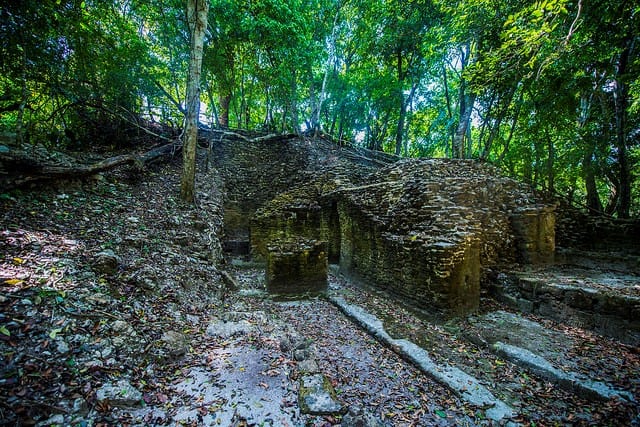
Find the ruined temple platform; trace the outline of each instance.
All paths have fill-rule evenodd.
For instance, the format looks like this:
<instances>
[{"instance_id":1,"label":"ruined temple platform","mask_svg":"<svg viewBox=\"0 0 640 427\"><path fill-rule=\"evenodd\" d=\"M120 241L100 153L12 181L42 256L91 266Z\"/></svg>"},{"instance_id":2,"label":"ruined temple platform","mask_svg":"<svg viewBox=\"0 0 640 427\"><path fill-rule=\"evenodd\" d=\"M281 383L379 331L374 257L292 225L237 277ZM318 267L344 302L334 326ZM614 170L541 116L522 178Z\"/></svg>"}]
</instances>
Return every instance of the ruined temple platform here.
<instances>
[{"instance_id":1,"label":"ruined temple platform","mask_svg":"<svg viewBox=\"0 0 640 427\"><path fill-rule=\"evenodd\" d=\"M520 310L550 318L572 326L590 329L607 336L615 338L632 345L640 345L640 257L629 253L566 250L559 252L556 263L547 265L525 265L500 274L491 286L492 293L500 300Z\"/></svg>"}]
</instances>

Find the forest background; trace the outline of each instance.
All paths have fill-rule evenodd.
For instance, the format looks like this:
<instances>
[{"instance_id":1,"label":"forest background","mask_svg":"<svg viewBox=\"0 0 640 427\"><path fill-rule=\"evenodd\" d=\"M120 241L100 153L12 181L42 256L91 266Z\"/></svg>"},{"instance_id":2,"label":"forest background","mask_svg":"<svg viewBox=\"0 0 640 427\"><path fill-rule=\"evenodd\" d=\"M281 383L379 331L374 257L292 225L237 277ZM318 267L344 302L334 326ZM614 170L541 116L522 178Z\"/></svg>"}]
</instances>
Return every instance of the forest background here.
<instances>
[{"instance_id":1,"label":"forest background","mask_svg":"<svg viewBox=\"0 0 640 427\"><path fill-rule=\"evenodd\" d=\"M491 162L509 174L551 194L558 195L592 213L627 218L640 216L640 54L640 4L623 0L210 0L202 66L200 126L301 133L325 132L341 142L411 157L471 158ZM183 127L186 110L185 101L190 49L190 31L185 0L5 0L0 11L0 131L15 134L19 144L43 144L56 149L78 149L90 146L114 147L129 141L141 128Z\"/></svg>"}]
</instances>

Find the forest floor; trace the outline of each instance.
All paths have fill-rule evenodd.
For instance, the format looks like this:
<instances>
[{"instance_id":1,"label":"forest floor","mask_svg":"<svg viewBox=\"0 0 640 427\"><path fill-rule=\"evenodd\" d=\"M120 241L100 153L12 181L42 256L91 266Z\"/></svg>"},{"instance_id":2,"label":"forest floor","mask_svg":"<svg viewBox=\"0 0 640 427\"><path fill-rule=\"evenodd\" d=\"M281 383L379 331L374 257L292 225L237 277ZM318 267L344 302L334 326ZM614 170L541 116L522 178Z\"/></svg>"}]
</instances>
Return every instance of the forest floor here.
<instances>
[{"instance_id":1,"label":"forest floor","mask_svg":"<svg viewBox=\"0 0 640 427\"><path fill-rule=\"evenodd\" d=\"M106 173L96 181L0 193L0 425L72 425L76 426L147 425L231 425L312 426L357 425L357 417L367 426L491 425L486 412L427 375L391 348L371 337L326 298L284 302L272 300L264 292L264 271L260 266L236 260L219 261L222 220L222 184L214 171L198 174L198 203L194 207L178 201L179 167L176 161L150 168L141 176L122 171ZM605 383L640 402L640 355L637 349L584 330L512 312L490 299L483 300L481 313L469 318L445 322L408 309L387 296L351 282L335 272L330 275L330 293L380 319L391 336L416 342L441 366L455 366L473 376L515 412L509 423L527 425L629 425L637 422L638 404L619 397L598 401L570 391L502 357L477 340L485 330L509 319L540 331L521 340L562 370ZM299 381L306 371L323 373L346 408L361 408L358 416L302 414L298 399Z\"/></svg>"}]
</instances>

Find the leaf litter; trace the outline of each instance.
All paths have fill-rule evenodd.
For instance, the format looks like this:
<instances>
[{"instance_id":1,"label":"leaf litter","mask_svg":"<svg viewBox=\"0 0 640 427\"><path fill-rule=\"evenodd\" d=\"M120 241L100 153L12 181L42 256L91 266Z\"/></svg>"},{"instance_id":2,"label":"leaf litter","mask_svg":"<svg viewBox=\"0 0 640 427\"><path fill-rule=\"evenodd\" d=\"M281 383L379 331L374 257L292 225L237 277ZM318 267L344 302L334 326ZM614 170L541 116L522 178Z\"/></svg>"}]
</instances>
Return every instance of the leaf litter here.
<instances>
[{"instance_id":1,"label":"leaf litter","mask_svg":"<svg viewBox=\"0 0 640 427\"><path fill-rule=\"evenodd\" d=\"M222 184L214 170L198 179L198 206L183 205L178 199L179 165L175 162L153 166L141 177L122 170L106 173L94 183L74 183L13 192L0 199L2 226L0 230L0 421L2 425L226 425L260 425L325 426L341 424L341 415L313 416L300 413L297 403L297 383L304 361L282 345L291 336L303 336L320 371L329 379L340 400L351 406L361 406L389 426L450 425L489 425L481 408L472 407L357 327L323 298L293 303L275 302L263 296L264 272L254 266L227 268L243 289L257 292L236 292L228 288L221 276ZM589 402L548 383L466 339L475 326L464 321L446 322L426 317L383 294L353 284L338 276L331 276L331 288L383 319L394 336L407 338L426 348L435 360L454 364L478 378L498 396L518 410L517 422L527 425L627 425L637 412L636 406L614 400L602 403ZM639 352L578 328L570 328L542 319L533 319L571 338L573 345L557 362L564 368L582 371L632 392L638 398ZM130 408L97 398L115 384L126 384L142 396ZM241 332L225 335L211 325L247 322ZM116 256L114 266L96 267L96 255L110 250ZM504 309L488 301L490 309Z\"/></svg>"}]
</instances>

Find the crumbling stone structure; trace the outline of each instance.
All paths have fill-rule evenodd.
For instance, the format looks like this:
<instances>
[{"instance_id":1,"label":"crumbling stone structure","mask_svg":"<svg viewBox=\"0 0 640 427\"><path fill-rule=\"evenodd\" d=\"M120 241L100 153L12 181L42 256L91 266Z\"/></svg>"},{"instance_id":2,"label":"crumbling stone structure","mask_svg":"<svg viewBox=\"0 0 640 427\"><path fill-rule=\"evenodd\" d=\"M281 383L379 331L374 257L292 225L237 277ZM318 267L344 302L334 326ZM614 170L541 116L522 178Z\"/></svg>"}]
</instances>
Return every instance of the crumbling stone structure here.
<instances>
[{"instance_id":1,"label":"crumbling stone structure","mask_svg":"<svg viewBox=\"0 0 640 427\"><path fill-rule=\"evenodd\" d=\"M476 161L438 159L402 160L377 153L338 147L321 140L301 140L286 141L286 146L273 147L270 156L264 148L248 162L242 153L249 177L266 179L270 187L244 205L258 208L252 212L248 209L244 214L251 217L249 229L251 251L254 258L267 260L269 244L278 239L296 236L326 242L328 261L340 264L341 271L423 307L451 314L462 314L478 308L482 276L501 262L520 261L529 263L548 262L554 258L554 206L546 204L524 185L501 175L493 166ZM234 166L234 172L242 174L242 169ZM273 169L273 175L264 172Z\"/></svg>"}]
</instances>

